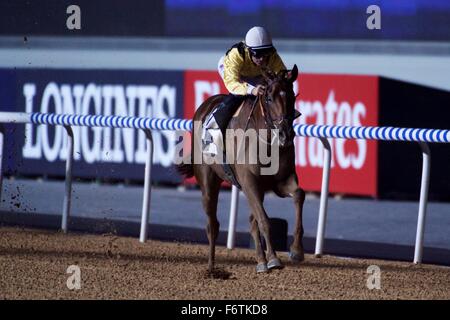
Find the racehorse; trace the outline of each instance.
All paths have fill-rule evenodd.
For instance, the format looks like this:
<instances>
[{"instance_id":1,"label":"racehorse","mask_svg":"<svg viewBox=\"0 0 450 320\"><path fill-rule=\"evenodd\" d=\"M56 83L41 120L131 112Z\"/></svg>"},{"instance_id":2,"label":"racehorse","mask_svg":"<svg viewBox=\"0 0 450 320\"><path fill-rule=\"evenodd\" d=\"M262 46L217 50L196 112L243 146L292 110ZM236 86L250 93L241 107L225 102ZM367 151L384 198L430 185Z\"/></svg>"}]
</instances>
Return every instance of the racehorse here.
<instances>
[{"instance_id":1,"label":"racehorse","mask_svg":"<svg viewBox=\"0 0 450 320\"><path fill-rule=\"evenodd\" d=\"M293 90L293 84L299 72L295 64L293 69L289 71L285 70L276 75L271 73L264 72L262 81L265 86L264 94L254 98L247 96L238 114L229 123L227 129L255 130L266 129L270 136L262 137L270 140L271 132L278 131L278 142L279 162L278 171L271 175L261 175L262 164L235 163L231 166L251 208L250 217L251 234L255 243L257 267L257 272L267 272L271 269L284 268L273 247L269 219L263 205L265 192L272 191L280 197L293 197L296 215L293 243L290 247L289 257L292 262L300 262L304 259L302 214L305 192L298 185L298 178L295 171L295 153L293 141L295 134L292 126L295 112L295 101L296 97ZM202 191L202 204L208 218L206 230L209 242L208 272L213 272L214 266L216 241L219 231L219 222L217 218L217 207L219 191L222 181L226 180L225 172L220 164L193 163L194 155L200 148L194 148L195 141L200 134L201 127L194 126L191 154L177 168L178 172L188 177L195 177ZM216 95L207 99L196 111L193 120L203 122L210 112L224 99L227 95ZM263 250L260 234L264 237L267 253Z\"/></svg>"}]
</instances>

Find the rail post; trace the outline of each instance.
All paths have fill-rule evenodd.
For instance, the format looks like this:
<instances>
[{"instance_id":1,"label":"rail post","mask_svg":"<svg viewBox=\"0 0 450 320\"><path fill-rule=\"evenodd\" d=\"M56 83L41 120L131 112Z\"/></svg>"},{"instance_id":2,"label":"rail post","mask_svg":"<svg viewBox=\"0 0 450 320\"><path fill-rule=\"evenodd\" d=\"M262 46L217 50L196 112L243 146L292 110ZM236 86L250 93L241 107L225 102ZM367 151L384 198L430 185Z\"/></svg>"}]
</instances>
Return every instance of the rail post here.
<instances>
[{"instance_id":1,"label":"rail post","mask_svg":"<svg viewBox=\"0 0 450 320\"><path fill-rule=\"evenodd\" d=\"M3 124L1 122L0 125L0 202L1 202L3 177L2 164L3 160L4 144L4 137L5 133Z\"/></svg>"},{"instance_id":2,"label":"rail post","mask_svg":"<svg viewBox=\"0 0 450 320\"><path fill-rule=\"evenodd\" d=\"M322 180L319 214L317 229L316 241L315 250L315 256L320 258L323 253L323 246L324 238L326 223L328 200L329 186L329 181L331 162L331 147L327 139L321 137L320 139L324 147L324 158Z\"/></svg>"},{"instance_id":3,"label":"rail post","mask_svg":"<svg viewBox=\"0 0 450 320\"><path fill-rule=\"evenodd\" d=\"M421 182L420 197L418 217L416 236L415 247L414 260L414 264L422 263L424 234L428 196L430 175L431 157L429 146L424 142L419 142L422 152L422 173Z\"/></svg>"},{"instance_id":4,"label":"rail post","mask_svg":"<svg viewBox=\"0 0 450 320\"><path fill-rule=\"evenodd\" d=\"M65 176L65 193L63 203L63 208L62 217L61 228L64 233L67 233L68 229L68 222L70 215L71 211L72 189L72 171L74 148L74 138L72 129L70 126L64 125L64 127L68 135L67 157L66 161Z\"/></svg>"},{"instance_id":5,"label":"rail post","mask_svg":"<svg viewBox=\"0 0 450 320\"><path fill-rule=\"evenodd\" d=\"M227 242L227 249L233 249L235 245L235 237L237 218L239 202L239 190L236 186L232 185L231 201L229 219L228 235Z\"/></svg>"},{"instance_id":6,"label":"rail post","mask_svg":"<svg viewBox=\"0 0 450 320\"><path fill-rule=\"evenodd\" d=\"M151 171L153 160L153 140L151 130L147 129L144 130L146 137L147 157L146 161L145 170L144 192L143 195L143 202L141 218L140 241L141 243L145 243L148 235L148 227L150 214L151 196Z\"/></svg>"}]
</instances>

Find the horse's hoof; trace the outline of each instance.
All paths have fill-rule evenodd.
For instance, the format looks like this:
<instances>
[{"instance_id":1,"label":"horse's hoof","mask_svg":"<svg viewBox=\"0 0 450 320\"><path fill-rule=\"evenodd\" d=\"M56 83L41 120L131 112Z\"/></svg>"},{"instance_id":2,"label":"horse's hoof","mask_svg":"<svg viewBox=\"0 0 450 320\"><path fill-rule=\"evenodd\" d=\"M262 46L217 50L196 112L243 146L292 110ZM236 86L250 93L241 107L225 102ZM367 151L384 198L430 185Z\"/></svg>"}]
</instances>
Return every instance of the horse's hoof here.
<instances>
[{"instance_id":1,"label":"horse's hoof","mask_svg":"<svg viewBox=\"0 0 450 320\"><path fill-rule=\"evenodd\" d=\"M300 253L300 254L290 251L292 252L289 252L289 258L291 262L295 263L299 263L303 261L304 259L304 253Z\"/></svg>"},{"instance_id":2,"label":"horse's hoof","mask_svg":"<svg viewBox=\"0 0 450 320\"><path fill-rule=\"evenodd\" d=\"M268 267L267 267L266 263L258 263L256 267L257 274L258 273L264 273L269 271Z\"/></svg>"},{"instance_id":3,"label":"horse's hoof","mask_svg":"<svg viewBox=\"0 0 450 320\"><path fill-rule=\"evenodd\" d=\"M269 261L267 264L268 269L282 269L284 267L280 260L278 258L274 258L270 260Z\"/></svg>"}]
</instances>

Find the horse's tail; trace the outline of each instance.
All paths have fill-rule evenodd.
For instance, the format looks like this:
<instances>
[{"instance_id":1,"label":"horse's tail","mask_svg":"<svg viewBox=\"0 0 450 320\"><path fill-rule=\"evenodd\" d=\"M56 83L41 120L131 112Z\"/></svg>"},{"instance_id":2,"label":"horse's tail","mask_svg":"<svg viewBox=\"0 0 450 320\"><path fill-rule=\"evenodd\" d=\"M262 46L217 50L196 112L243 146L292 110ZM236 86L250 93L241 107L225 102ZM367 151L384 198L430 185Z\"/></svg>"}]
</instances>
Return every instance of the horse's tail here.
<instances>
[{"instance_id":1,"label":"horse's tail","mask_svg":"<svg viewBox=\"0 0 450 320\"><path fill-rule=\"evenodd\" d=\"M176 169L178 173L184 176L186 177L184 178L189 178L194 176L194 170L192 162L192 156L191 154L189 155L183 159L182 163L176 165Z\"/></svg>"}]
</instances>

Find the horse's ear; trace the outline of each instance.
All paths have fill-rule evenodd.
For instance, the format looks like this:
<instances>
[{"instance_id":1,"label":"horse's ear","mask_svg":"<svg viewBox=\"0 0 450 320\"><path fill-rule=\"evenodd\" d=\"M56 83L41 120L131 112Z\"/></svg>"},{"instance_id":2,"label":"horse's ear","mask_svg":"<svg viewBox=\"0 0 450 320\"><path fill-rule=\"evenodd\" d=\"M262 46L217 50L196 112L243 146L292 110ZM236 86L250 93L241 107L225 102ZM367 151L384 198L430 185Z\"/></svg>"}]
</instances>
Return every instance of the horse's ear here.
<instances>
[{"instance_id":1,"label":"horse's ear","mask_svg":"<svg viewBox=\"0 0 450 320\"><path fill-rule=\"evenodd\" d=\"M297 64L295 64L292 70L287 73L287 80L293 83L297 78L298 74L298 69L296 65Z\"/></svg>"}]
</instances>

